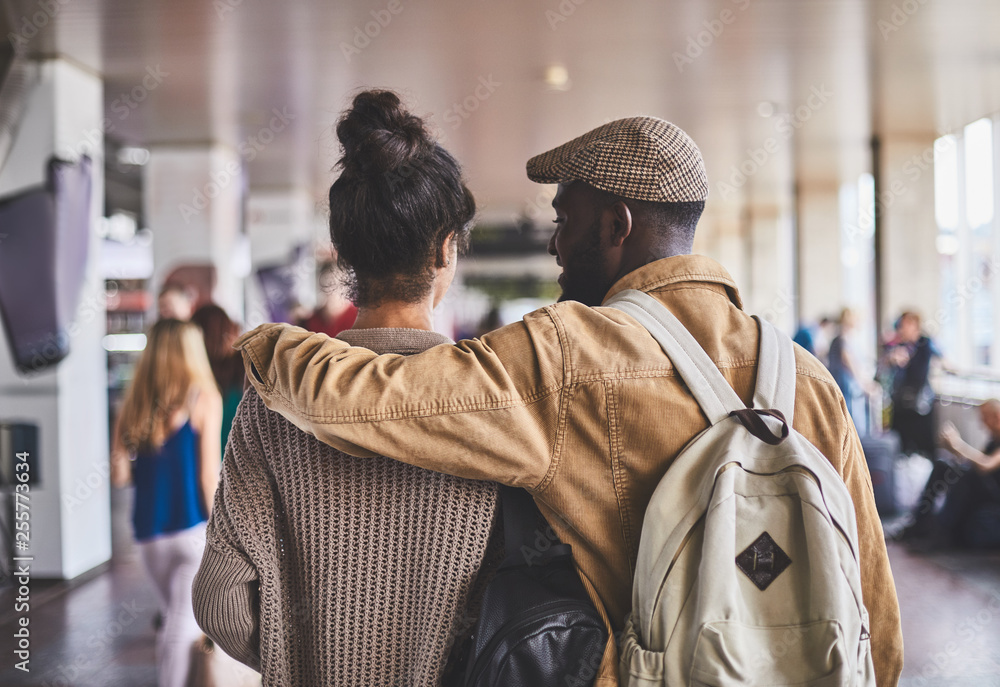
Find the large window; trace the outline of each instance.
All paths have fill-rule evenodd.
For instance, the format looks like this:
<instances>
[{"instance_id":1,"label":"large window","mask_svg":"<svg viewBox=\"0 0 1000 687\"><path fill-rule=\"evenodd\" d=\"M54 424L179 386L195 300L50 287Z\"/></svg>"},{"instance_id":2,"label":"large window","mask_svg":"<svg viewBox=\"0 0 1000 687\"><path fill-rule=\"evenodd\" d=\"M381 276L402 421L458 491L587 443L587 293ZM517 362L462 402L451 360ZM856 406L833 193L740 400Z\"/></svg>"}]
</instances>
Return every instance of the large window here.
<instances>
[{"instance_id":1,"label":"large window","mask_svg":"<svg viewBox=\"0 0 1000 687\"><path fill-rule=\"evenodd\" d=\"M1000 312L1000 281L997 274L1000 263L1000 230L997 226L997 161L999 153L996 134L1000 124L1000 117L980 119L968 125L960 132L939 138L935 143L935 213L938 229L937 249L939 254L941 274L940 308L935 319L939 329L937 338L945 356L954 365L967 371L1000 371L1000 341L996 335L995 323Z\"/></svg>"},{"instance_id":2,"label":"large window","mask_svg":"<svg viewBox=\"0 0 1000 687\"><path fill-rule=\"evenodd\" d=\"M856 184L848 183L841 186L839 196L841 227L841 302L854 312L856 329L852 347L857 357L854 363L862 365L861 375L868 377L874 374L876 351L875 285L874 272L875 245L874 240L875 214L875 192L873 175L861 174Z\"/></svg>"}]
</instances>

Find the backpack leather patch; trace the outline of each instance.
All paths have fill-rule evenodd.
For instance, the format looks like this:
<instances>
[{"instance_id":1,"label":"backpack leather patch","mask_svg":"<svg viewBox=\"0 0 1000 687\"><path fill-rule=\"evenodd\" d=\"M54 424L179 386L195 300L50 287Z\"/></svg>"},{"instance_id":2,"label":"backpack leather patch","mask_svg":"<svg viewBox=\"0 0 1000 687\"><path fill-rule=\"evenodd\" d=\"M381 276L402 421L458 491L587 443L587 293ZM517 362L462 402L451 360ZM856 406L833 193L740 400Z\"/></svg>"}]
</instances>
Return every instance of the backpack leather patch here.
<instances>
[{"instance_id":1,"label":"backpack leather patch","mask_svg":"<svg viewBox=\"0 0 1000 687\"><path fill-rule=\"evenodd\" d=\"M736 564L761 591L765 590L792 562L785 552L776 544L771 536L765 531L748 547L736 557Z\"/></svg>"}]
</instances>

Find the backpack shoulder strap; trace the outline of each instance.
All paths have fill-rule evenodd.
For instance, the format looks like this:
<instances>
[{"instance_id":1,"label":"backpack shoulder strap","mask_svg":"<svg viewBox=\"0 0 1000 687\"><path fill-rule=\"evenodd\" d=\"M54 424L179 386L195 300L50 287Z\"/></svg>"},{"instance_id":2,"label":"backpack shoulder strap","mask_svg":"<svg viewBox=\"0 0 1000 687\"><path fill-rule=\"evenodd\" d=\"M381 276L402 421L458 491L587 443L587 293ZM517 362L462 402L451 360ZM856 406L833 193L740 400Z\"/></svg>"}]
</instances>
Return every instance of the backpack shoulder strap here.
<instances>
[{"instance_id":1,"label":"backpack shoulder strap","mask_svg":"<svg viewBox=\"0 0 1000 687\"><path fill-rule=\"evenodd\" d=\"M789 427L792 426L795 397L796 374L794 349L791 339L777 329L769 322L757 316L753 316L760 326L760 343L757 373L757 379L753 402L756 409L768 409L781 411Z\"/></svg>"},{"instance_id":2,"label":"backpack shoulder strap","mask_svg":"<svg viewBox=\"0 0 1000 687\"><path fill-rule=\"evenodd\" d=\"M546 530L548 525L530 494L523 489L500 484L499 491L504 532L505 552L505 562L517 560L524 548L532 549L537 532Z\"/></svg>"},{"instance_id":3,"label":"backpack shoulder strap","mask_svg":"<svg viewBox=\"0 0 1000 687\"><path fill-rule=\"evenodd\" d=\"M731 412L746 409L745 405L701 346L673 314L652 296L634 289L627 289L616 294L603 304L626 313L642 324L660 344L712 425L716 424L728 417Z\"/></svg>"}]
</instances>

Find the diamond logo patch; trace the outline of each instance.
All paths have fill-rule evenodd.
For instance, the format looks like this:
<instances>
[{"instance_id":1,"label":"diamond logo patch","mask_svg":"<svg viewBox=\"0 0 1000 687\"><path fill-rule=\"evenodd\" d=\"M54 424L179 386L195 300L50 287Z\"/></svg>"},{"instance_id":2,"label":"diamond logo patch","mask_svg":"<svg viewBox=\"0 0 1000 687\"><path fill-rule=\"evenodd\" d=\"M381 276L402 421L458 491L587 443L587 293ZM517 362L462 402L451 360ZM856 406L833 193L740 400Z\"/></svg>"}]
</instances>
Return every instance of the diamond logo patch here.
<instances>
[{"instance_id":1,"label":"diamond logo patch","mask_svg":"<svg viewBox=\"0 0 1000 687\"><path fill-rule=\"evenodd\" d=\"M765 531L748 547L735 558L736 564L761 591L765 590L792 562L785 552L777 545L769 534Z\"/></svg>"}]
</instances>

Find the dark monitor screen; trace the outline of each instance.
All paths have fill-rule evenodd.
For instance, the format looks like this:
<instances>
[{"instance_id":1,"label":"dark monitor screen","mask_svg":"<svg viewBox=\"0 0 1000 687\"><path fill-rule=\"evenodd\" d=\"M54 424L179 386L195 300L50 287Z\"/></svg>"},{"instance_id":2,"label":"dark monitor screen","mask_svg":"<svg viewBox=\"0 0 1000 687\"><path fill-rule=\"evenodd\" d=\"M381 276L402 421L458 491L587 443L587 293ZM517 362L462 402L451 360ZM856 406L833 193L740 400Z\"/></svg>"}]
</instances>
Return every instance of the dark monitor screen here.
<instances>
[{"instance_id":1,"label":"dark monitor screen","mask_svg":"<svg viewBox=\"0 0 1000 687\"><path fill-rule=\"evenodd\" d=\"M69 352L69 328L73 321L83 283L87 259L90 226L91 162L85 157L75 164L56 160L50 161L46 186L25 191L0 201L0 311L16 367L23 373L43 370L60 362Z\"/></svg>"}]
</instances>

